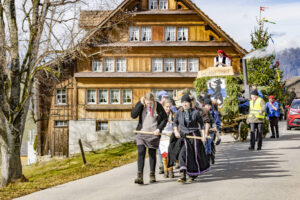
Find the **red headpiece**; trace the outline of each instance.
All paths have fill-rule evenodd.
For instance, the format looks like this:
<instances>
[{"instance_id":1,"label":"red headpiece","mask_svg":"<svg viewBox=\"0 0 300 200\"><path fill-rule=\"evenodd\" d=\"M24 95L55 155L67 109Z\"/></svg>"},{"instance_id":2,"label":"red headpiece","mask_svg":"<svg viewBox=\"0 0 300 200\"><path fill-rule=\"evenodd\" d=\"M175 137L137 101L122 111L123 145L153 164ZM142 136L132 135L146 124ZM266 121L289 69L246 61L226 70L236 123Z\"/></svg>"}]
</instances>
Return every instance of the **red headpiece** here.
<instances>
[{"instance_id":1,"label":"red headpiece","mask_svg":"<svg viewBox=\"0 0 300 200\"><path fill-rule=\"evenodd\" d=\"M221 53L226 57L231 60L231 58L222 50L218 50L217 53Z\"/></svg>"}]
</instances>

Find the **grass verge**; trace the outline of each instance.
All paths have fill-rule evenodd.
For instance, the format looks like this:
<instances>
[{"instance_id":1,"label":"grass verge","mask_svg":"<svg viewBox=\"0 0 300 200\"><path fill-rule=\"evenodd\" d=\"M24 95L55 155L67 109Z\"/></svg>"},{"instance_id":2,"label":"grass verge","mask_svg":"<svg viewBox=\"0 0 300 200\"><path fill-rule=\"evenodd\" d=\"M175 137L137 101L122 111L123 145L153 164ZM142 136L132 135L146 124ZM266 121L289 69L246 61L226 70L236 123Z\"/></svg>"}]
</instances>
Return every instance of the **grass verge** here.
<instances>
[{"instance_id":1,"label":"grass verge","mask_svg":"<svg viewBox=\"0 0 300 200\"><path fill-rule=\"evenodd\" d=\"M18 197L51 187L68 182L79 179L96 174L107 171L112 169L135 161L137 157L137 152L135 143L125 143L120 146L91 153L86 153L87 164L83 166L83 164L80 154L61 160L53 160L49 162L45 163L41 163L29 166L23 167L23 173L28 180L30 181L26 182L11 184L7 187L0 189L0 199L5 200L14 198Z\"/></svg>"}]
</instances>

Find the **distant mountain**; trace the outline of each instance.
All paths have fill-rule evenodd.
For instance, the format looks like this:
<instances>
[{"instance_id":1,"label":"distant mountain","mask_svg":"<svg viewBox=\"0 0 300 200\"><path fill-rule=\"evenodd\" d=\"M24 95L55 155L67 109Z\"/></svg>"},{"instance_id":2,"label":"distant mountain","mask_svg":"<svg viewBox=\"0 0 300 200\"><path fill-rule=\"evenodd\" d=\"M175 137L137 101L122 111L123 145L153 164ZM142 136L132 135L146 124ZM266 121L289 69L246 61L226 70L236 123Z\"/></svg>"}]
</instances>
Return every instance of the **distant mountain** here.
<instances>
[{"instance_id":1,"label":"distant mountain","mask_svg":"<svg viewBox=\"0 0 300 200\"><path fill-rule=\"evenodd\" d=\"M281 68L283 71L284 79L286 80L292 77L296 76L300 76L300 48L290 48L283 51L282 51L278 54L278 58L280 63Z\"/></svg>"}]
</instances>

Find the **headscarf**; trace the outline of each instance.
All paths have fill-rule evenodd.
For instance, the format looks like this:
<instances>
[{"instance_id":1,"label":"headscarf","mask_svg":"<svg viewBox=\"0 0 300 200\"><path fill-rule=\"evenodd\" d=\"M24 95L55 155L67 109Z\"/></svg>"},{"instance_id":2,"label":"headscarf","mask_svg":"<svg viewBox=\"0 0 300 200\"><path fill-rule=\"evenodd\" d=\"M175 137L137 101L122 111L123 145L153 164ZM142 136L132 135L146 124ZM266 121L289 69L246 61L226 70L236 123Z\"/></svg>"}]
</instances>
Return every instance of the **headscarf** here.
<instances>
[{"instance_id":1,"label":"headscarf","mask_svg":"<svg viewBox=\"0 0 300 200\"><path fill-rule=\"evenodd\" d=\"M222 50L218 50L217 53L221 53L222 54L230 60L232 59Z\"/></svg>"}]
</instances>

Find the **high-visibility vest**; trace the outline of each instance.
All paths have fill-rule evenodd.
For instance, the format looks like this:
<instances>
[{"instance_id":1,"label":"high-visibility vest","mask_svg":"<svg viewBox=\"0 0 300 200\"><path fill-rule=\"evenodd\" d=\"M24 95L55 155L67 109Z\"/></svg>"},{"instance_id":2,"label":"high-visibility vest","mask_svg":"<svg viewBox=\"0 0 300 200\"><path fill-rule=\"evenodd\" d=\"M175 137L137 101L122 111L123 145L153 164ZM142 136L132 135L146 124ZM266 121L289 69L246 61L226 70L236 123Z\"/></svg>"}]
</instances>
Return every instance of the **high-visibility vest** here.
<instances>
[{"instance_id":1,"label":"high-visibility vest","mask_svg":"<svg viewBox=\"0 0 300 200\"><path fill-rule=\"evenodd\" d=\"M249 113L250 117L254 116L259 119L264 119L265 117L265 113L264 111L261 115L260 113L262 108L261 106L261 102L264 100L262 98L258 97L255 102L255 103L254 105L254 100L251 100L250 103L250 111Z\"/></svg>"}]
</instances>

